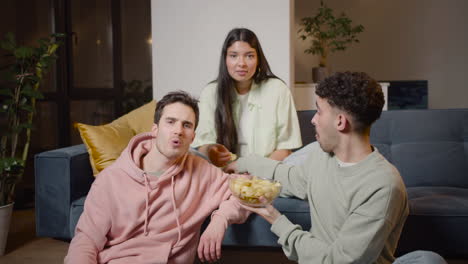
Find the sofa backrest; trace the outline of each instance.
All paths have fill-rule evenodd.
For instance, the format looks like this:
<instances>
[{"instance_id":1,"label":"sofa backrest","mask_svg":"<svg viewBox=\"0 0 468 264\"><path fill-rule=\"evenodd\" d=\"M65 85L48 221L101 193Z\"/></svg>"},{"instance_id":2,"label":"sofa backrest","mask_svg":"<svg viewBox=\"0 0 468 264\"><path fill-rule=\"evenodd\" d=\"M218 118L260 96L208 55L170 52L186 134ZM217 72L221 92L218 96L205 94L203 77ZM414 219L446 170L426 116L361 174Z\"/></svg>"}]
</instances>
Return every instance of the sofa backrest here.
<instances>
[{"instance_id":1,"label":"sofa backrest","mask_svg":"<svg viewBox=\"0 0 468 264\"><path fill-rule=\"evenodd\" d=\"M301 137L303 145L304 146L315 141L316 141L315 136L315 127L311 124L311 120L316 112L315 110L304 110L302 111L297 111L298 117L301 133Z\"/></svg>"},{"instance_id":2,"label":"sofa backrest","mask_svg":"<svg viewBox=\"0 0 468 264\"><path fill-rule=\"evenodd\" d=\"M442 110L398 110L384 111L380 119L371 128L371 143L393 164L399 169L407 187L418 186L435 186L468 187L468 109L444 109ZM313 127L310 122L315 112L313 109L306 111L298 111L298 115L300 124L303 143L305 145L315 140Z\"/></svg>"}]
</instances>

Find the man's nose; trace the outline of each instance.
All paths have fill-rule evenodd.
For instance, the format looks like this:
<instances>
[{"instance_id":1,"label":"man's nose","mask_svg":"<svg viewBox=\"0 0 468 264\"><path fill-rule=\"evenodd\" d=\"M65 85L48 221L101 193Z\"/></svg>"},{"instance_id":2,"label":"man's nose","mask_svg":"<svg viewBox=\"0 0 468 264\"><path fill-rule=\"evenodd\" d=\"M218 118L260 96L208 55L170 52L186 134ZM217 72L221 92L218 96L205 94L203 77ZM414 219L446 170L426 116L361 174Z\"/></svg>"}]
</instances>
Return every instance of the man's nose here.
<instances>
[{"instance_id":1,"label":"man's nose","mask_svg":"<svg viewBox=\"0 0 468 264\"><path fill-rule=\"evenodd\" d=\"M311 123L314 127L316 125L316 121L315 120L316 114L314 114L313 118L311 119Z\"/></svg>"},{"instance_id":2,"label":"man's nose","mask_svg":"<svg viewBox=\"0 0 468 264\"><path fill-rule=\"evenodd\" d=\"M176 124L174 127L174 133L177 134L181 134L183 130L183 125L181 124Z\"/></svg>"}]
</instances>

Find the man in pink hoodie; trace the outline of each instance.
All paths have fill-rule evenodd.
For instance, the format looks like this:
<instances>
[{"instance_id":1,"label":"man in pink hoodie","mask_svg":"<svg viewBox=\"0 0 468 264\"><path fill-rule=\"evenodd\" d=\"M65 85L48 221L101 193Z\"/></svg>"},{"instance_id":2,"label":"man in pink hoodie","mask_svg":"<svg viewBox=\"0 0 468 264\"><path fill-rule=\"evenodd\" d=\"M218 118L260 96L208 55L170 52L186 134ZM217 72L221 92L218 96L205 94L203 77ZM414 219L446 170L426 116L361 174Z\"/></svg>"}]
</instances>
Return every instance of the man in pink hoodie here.
<instances>
[{"instance_id":1,"label":"man in pink hoodie","mask_svg":"<svg viewBox=\"0 0 468 264\"><path fill-rule=\"evenodd\" d=\"M190 154L189 147L194 138L199 116L197 101L184 92L172 92L165 96L157 104L152 132L135 135L121 155L113 164L98 174L87 196L83 212L77 225L74 238L71 243L64 263L107 263L111 264L126 263L192 263L198 250L200 261L214 261L220 258L221 245L227 225L245 221L249 213L241 208L237 201L231 195L228 185L229 176L200 157ZM203 222L211 213L211 221L200 238L200 229Z\"/></svg>"}]
</instances>

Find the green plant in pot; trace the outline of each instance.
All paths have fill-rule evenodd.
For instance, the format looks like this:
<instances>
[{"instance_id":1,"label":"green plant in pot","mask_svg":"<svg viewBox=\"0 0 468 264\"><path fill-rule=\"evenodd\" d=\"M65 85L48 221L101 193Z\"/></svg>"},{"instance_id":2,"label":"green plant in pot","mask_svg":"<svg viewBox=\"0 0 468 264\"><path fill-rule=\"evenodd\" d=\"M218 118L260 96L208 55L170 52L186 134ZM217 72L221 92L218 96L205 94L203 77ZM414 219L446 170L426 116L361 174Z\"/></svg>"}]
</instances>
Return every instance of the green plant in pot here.
<instances>
[{"instance_id":1,"label":"green plant in pot","mask_svg":"<svg viewBox=\"0 0 468 264\"><path fill-rule=\"evenodd\" d=\"M12 207L14 196L15 187L20 181L23 175L31 140L31 133L34 116L36 108L36 100L44 98L39 88L46 72L56 58L56 52L64 35L62 34L52 34L47 38L38 40L38 45L35 47L23 46L17 45L14 35L9 32L0 42L0 48L7 51L3 61L7 61L7 65L1 65L0 96L0 129L1 133L0 144L0 208L8 206ZM3 254L5 245L3 245L0 237L0 255ZM0 235L2 231L0 218Z\"/></svg>"},{"instance_id":2,"label":"green plant in pot","mask_svg":"<svg viewBox=\"0 0 468 264\"><path fill-rule=\"evenodd\" d=\"M332 9L327 7L322 0L315 16L302 18L298 32L300 39L305 40L311 38L311 45L304 52L308 54L320 55L319 63L319 67L313 69L313 79L315 83L322 80L326 77L328 56L335 51L344 51L352 43L358 43L357 35L364 31L364 26L360 25L353 26L352 21L344 12L339 16L335 16Z\"/></svg>"}]
</instances>

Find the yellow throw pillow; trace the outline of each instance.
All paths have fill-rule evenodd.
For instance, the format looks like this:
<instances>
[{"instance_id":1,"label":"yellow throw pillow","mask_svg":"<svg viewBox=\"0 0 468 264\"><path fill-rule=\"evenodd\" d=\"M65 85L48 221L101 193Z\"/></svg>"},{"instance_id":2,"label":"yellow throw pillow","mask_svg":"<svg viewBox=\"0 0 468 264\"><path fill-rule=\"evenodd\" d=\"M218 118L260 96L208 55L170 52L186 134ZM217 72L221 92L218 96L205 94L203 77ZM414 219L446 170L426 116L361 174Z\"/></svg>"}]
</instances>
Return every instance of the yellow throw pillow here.
<instances>
[{"instance_id":1,"label":"yellow throw pillow","mask_svg":"<svg viewBox=\"0 0 468 264\"><path fill-rule=\"evenodd\" d=\"M113 124L122 126L126 126L131 128L135 135L143 132L147 132L151 131L152 126L154 123L154 116L156 105L156 101L152 99L152 101L140 107L117 119L112 122Z\"/></svg>"},{"instance_id":2,"label":"yellow throw pillow","mask_svg":"<svg viewBox=\"0 0 468 264\"><path fill-rule=\"evenodd\" d=\"M90 157L90 161L94 176L111 164L117 159L125 148L132 137L137 134L144 132L149 132L154 122L154 112L156 105L156 101L153 100L149 103L142 106L115 120L111 123L99 126L88 125L80 123L75 123L74 125L79 131L81 137L86 147Z\"/></svg>"},{"instance_id":3,"label":"yellow throw pillow","mask_svg":"<svg viewBox=\"0 0 468 264\"><path fill-rule=\"evenodd\" d=\"M105 168L113 163L120 155L130 140L134 135L132 131L129 127L119 126L113 125L112 123L100 126L95 126L79 123L75 123L75 127L79 130L80 134L89 154L91 166L95 177L96 175Z\"/></svg>"}]
</instances>

